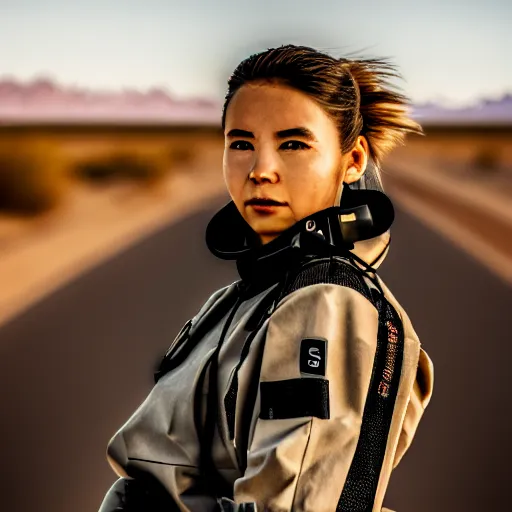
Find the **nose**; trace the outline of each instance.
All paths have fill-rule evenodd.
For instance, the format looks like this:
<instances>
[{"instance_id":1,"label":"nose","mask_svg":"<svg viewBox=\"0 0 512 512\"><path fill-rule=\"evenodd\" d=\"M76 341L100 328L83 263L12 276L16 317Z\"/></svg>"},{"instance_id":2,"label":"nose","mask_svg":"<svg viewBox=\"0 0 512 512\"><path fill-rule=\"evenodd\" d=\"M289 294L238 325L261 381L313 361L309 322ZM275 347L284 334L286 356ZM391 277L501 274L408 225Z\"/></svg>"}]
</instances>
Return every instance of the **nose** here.
<instances>
[{"instance_id":1,"label":"nose","mask_svg":"<svg viewBox=\"0 0 512 512\"><path fill-rule=\"evenodd\" d=\"M249 174L249 180L255 184L270 183L277 183L280 179L277 162L269 156L260 155L255 158L254 164Z\"/></svg>"}]
</instances>

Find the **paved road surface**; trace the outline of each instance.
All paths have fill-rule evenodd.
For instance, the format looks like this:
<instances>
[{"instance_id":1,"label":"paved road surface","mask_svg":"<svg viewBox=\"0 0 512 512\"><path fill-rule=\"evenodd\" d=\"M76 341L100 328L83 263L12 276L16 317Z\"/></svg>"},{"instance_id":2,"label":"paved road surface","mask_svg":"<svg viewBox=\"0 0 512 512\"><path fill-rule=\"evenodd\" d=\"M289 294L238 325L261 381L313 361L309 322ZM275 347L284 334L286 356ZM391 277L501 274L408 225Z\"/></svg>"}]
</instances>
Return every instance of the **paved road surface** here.
<instances>
[{"instance_id":1,"label":"paved road surface","mask_svg":"<svg viewBox=\"0 0 512 512\"><path fill-rule=\"evenodd\" d=\"M214 290L237 279L233 265L213 259L203 244L203 232L212 212L202 212L153 236L67 286L0 329L1 447L1 510L19 512L95 512L115 476L103 457L108 439L145 396L151 385L151 367L180 327ZM458 250L399 210L395 226L393 247L380 273L409 313L425 347L435 363L435 393L412 447L392 476L385 504L399 512L503 511L509 507L508 486L512 450L509 438L511 414L510 407L512 289Z\"/></svg>"}]
</instances>

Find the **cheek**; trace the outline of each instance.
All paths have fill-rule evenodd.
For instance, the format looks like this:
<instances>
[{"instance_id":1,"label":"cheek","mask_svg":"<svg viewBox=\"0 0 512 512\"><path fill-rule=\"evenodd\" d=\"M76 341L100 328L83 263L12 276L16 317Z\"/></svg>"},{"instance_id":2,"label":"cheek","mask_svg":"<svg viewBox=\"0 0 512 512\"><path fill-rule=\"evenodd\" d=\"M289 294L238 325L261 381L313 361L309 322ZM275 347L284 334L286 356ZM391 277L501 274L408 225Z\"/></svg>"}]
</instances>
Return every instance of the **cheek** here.
<instances>
[{"instance_id":1,"label":"cheek","mask_svg":"<svg viewBox=\"0 0 512 512\"><path fill-rule=\"evenodd\" d=\"M240 158L235 158L226 151L223 158L223 174L226 186L234 202L238 205L243 199L243 189L245 182L245 167Z\"/></svg>"},{"instance_id":2,"label":"cheek","mask_svg":"<svg viewBox=\"0 0 512 512\"><path fill-rule=\"evenodd\" d=\"M339 159L322 155L317 155L309 160L307 165L303 166L297 174L296 178L289 180L288 185L289 192L293 207L294 215L297 220L318 211L333 205L334 203L339 175Z\"/></svg>"}]
</instances>

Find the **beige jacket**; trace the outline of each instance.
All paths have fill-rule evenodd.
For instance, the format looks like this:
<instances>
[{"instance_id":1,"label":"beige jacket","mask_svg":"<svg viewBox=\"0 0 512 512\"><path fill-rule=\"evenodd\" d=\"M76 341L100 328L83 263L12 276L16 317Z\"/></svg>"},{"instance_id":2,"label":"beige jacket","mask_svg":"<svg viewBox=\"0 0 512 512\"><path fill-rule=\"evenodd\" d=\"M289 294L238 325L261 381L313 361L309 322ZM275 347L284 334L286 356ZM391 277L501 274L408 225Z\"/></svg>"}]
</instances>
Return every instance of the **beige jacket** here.
<instances>
[{"instance_id":1,"label":"beige jacket","mask_svg":"<svg viewBox=\"0 0 512 512\"><path fill-rule=\"evenodd\" d=\"M271 306L270 313L259 326L251 325L261 313L261 306L278 287L278 283L263 284L227 312L187 348L187 327L169 351L176 353L179 364L161 377L144 401L114 436L108 446L108 460L119 478L105 498L99 512L136 509L126 506L123 484L147 475L164 488L180 511L207 512L218 510L218 496L213 496L209 487L214 479L202 473L201 461L209 403L217 407L211 447L211 460L235 503L256 503L258 511L285 512L333 512L337 510L360 510L356 508L337 509L358 445L376 352L379 324L378 311L369 299L351 287L321 281L299 287ZM383 461L376 476L372 512L387 511L382 506L391 473L409 448L433 389L433 365L423 348L408 316L382 280L377 277L386 298L395 309L403 326L403 357L390 425L386 435ZM324 370L313 376L304 371L304 340L325 340ZM387 233L377 238L357 243L353 252L369 263L382 254L373 267L378 267L386 255ZM192 321L191 325L231 293L236 294L237 282L212 294ZM213 400L210 390L212 359L222 337L215 380L217 393ZM330 260L336 268L355 264L340 256ZM369 289L377 289L370 279L363 277Z\"/></svg>"}]
</instances>

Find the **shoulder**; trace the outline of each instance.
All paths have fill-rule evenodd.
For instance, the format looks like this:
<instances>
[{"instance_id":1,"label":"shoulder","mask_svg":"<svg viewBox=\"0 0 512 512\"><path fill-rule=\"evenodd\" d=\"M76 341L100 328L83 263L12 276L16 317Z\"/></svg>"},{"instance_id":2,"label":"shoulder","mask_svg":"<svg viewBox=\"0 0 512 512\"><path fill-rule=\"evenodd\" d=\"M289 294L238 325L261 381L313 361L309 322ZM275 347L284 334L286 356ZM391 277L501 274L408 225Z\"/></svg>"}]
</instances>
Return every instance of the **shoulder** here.
<instances>
[{"instance_id":1,"label":"shoulder","mask_svg":"<svg viewBox=\"0 0 512 512\"><path fill-rule=\"evenodd\" d=\"M228 285L222 287L218 289L211 294L200 308L194 318L197 319L203 316L207 312L214 307L229 297L237 293L239 289L239 281L236 281Z\"/></svg>"},{"instance_id":2,"label":"shoulder","mask_svg":"<svg viewBox=\"0 0 512 512\"><path fill-rule=\"evenodd\" d=\"M311 259L300 266L292 275L285 286L273 310L288 310L288 317L292 314L311 314L315 311L320 312L329 312L338 317L341 311L346 315L351 311L357 311L368 317L376 316L383 325L389 320L405 331L405 335L418 341L417 337L407 313L377 273L371 279L366 272L346 258L334 256L332 257Z\"/></svg>"},{"instance_id":3,"label":"shoulder","mask_svg":"<svg viewBox=\"0 0 512 512\"><path fill-rule=\"evenodd\" d=\"M271 315L273 322L302 323L332 322L363 321L374 323L378 322L379 312L369 279L365 277L364 272L343 258L333 257L331 258L316 258L305 263L291 275L274 307Z\"/></svg>"},{"instance_id":4,"label":"shoulder","mask_svg":"<svg viewBox=\"0 0 512 512\"><path fill-rule=\"evenodd\" d=\"M317 295L323 291L331 290L335 295L348 296L359 294L372 304L375 305L375 297L370 280L360 268L356 267L345 258L335 256L330 258L316 258L305 263L295 272L285 287L281 296L281 301L290 295L297 295L297 291L301 295Z\"/></svg>"}]
</instances>

